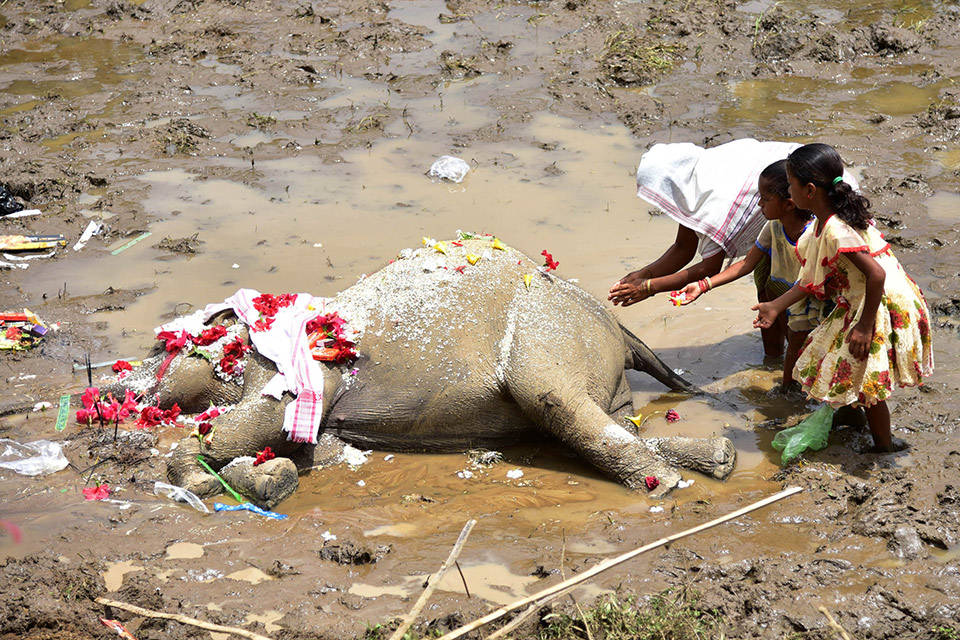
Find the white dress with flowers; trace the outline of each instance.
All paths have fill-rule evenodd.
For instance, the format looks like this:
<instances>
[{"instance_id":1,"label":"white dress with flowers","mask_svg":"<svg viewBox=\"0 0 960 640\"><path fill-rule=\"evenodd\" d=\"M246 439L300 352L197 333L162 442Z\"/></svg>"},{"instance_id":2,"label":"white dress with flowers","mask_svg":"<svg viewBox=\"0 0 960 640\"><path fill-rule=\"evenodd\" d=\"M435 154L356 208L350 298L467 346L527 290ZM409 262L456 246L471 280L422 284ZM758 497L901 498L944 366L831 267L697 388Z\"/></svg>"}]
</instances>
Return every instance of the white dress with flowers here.
<instances>
[{"instance_id":1,"label":"white dress with flowers","mask_svg":"<svg viewBox=\"0 0 960 640\"><path fill-rule=\"evenodd\" d=\"M872 225L864 230L855 229L835 215L824 222L818 235L818 224L811 224L798 240L797 251L801 266L797 285L821 300L833 299L837 306L808 337L795 365L794 374L810 397L838 406L858 403L868 407L889 397L895 383L900 387L918 385L934 371L928 310L921 290L903 269L879 231ZM846 338L861 317L866 291L865 275L846 256L857 252L868 252L886 272L884 292L876 314L874 334L867 359L859 360L852 356Z\"/></svg>"}]
</instances>

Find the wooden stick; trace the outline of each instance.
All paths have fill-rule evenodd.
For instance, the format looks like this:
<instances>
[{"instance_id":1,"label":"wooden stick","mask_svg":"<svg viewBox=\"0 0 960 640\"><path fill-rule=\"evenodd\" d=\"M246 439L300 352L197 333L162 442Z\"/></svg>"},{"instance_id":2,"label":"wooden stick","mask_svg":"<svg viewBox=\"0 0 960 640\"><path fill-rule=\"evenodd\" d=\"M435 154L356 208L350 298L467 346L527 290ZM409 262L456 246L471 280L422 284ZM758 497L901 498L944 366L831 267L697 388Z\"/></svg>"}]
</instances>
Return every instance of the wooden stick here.
<instances>
[{"instance_id":1,"label":"wooden stick","mask_svg":"<svg viewBox=\"0 0 960 640\"><path fill-rule=\"evenodd\" d=\"M826 608L821 606L817 609L828 619L828 625L834 632L839 634L842 640L852 640L851 637L845 629L837 622Z\"/></svg>"},{"instance_id":2,"label":"wooden stick","mask_svg":"<svg viewBox=\"0 0 960 640\"><path fill-rule=\"evenodd\" d=\"M486 638L486 640L496 640L506 636L515 629L533 614L539 610L548 602L552 600L563 596L571 592L577 585L573 585L562 591L542 599L532 604L515 618Z\"/></svg>"},{"instance_id":3,"label":"wooden stick","mask_svg":"<svg viewBox=\"0 0 960 640\"><path fill-rule=\"evenodd\" d=\"M406 632L416 619L420 612L446 572L456 561L472 529L477 521L471 518L464 526L458 538L447 559L436 573L429 578L426 588L420 596L411 610L401 621L401 623L388 640L401 640Z\"/></svg>"},{"instance_id":4,"label":"wooden stick","mask_svg":"<svg viewBox=\"0 0 960 640\"><path fill-rule=\"evenodd\" d=\"M188 617L181 614L172 614L145 609L137 606L101 597L97 597L94 601L100 604L125 610L138 615L153 618L169 619L189 625L212 631L237 635L254 640L271 640L270 638L241 628L223 626Z\"/></svg>"},{"instance_id":5,"label":"wooden stick","mask_svg":"<svg viewBox=\"0 0 960 640\"><path fill-rule=\"evenodd\" d=\"M648 551L668 544L674 541L721 524L802 491L802 487L793 487L777 493L731 513L679 533L671 535L639 548L607 560L600 563L589 570L537 593L500 608L443 636L438 640L454 640L505 615L510 612L563 590L570 586L587 580L598 574Z\"/></svg>"}]
</instances>

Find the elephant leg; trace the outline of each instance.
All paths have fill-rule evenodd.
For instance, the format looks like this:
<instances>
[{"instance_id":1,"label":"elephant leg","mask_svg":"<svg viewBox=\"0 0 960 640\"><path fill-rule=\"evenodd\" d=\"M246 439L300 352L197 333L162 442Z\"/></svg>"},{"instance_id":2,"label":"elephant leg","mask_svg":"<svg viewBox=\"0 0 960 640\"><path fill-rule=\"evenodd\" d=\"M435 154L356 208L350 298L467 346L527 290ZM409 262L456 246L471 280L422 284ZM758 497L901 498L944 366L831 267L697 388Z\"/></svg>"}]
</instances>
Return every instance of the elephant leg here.
<instances>
[{"instance_id":1,"label":"elephant leg","mask_svg":"<svg viewBox=\"0 0 960 640\"><path fill-rule=\"evenodd\" d=\"M626 416L633 414L634 410L632 399L632 392L630 388L625 373L621 377L617 390L611 400L608 412L607 412L616 423L623 424Z\"/></svg>"},{"instance_id":2,"label":"elephant leg","mask_svg":"<svg viewBox=\"0 0 960 640\"><path fill-rule=\"evenodd\" d=\"M566 382L553 375L531 376L528 366L521 375L508 375L506 380L509 391L524 413L536 424L574 450L605 474L633 489L645 488L645 476L656 476L660 483L653 495L660 496L670 491L681 479L680 473L638 438L617 423L580 389L575 388L575 383Z\"/></svg>"}]
</instances>

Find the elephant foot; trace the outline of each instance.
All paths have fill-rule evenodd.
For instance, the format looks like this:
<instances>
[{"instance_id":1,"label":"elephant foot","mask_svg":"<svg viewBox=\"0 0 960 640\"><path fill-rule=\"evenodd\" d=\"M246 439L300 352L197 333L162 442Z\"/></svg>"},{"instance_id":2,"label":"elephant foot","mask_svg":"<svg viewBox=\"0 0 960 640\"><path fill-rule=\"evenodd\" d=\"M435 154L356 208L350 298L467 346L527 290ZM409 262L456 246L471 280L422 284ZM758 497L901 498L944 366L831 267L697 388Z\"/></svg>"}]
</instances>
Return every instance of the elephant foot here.
<instances>
[{"instance_id":1,"label":"elephant foot","mask_svg":"<svg viewBox=\"0 0 960 640\"><path fill-rule=\"evenodd\" d=\"M289 458L278 457L255 466L253 457L246 456L235 459L219 471L220 475L234 489L251 500L256 505L266 509L271 509L288 497L297 489L299 482L297 468Z\"/></svg>"},{"instance_id":2,"label":"elephant foot","mask_svg":"<svg viewBox=\"0 0 960 640\"><path fill-rule=\"evenodd\" d=\"M216 478L208 473L200 471L195 471L179 477L174 483L190 492L202 499L211 498L223 492L222 486Z\"/></svg>"},{"instance_id":3,"label":"elephant foot","mask_svg":"<svg viewBox=\"0 0 960 640\"><path fill-rule=\"evenodd\" d=\"M697 438L676 436L672 437L652 438L643 439L646 445L655 453L671 464L678 467L695 470L718 479L725 479L732 471L736 462L736 450L731 440L725 437Z\"/></svg>"}]
</instances>

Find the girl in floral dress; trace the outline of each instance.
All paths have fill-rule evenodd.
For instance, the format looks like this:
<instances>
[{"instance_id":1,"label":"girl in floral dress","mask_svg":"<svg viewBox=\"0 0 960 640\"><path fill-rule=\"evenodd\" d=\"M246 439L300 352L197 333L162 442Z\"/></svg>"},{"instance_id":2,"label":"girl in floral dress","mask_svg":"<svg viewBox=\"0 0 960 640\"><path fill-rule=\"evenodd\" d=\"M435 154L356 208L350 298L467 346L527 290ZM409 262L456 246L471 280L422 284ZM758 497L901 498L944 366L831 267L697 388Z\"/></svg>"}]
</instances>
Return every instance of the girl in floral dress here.
<instances>
[{"instance_id":1,"label":"girl in floral dress","mask_svg":"<svg viewBox=\"0 0 960 640\"><path fill-rule=\"evenodd\" d=\"M864 407L877 451L891 451L895 449L890 427L890 413L885 401L896 385L903 387L921 384L934 370L929 315L921 290L901 267L880 232L870 223L869 202L842 180L842 159L830 145L812 144L795 149L786 159L791 198L798 208L812 210L817 218L798 239L797 252L801 265L797 284L778 299L752 307L759 313L754 326L770 327L779 314L808 295L835 302L836 307L807 338L793 372L809 396L836 407L858 404Z\"/></svg>"}]
</instances>

